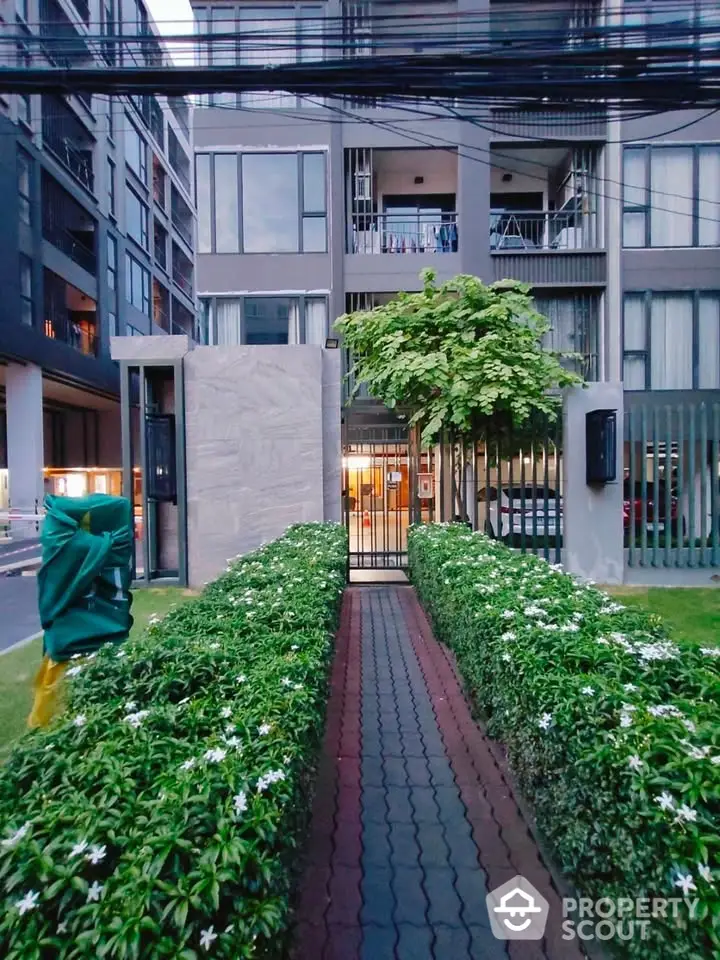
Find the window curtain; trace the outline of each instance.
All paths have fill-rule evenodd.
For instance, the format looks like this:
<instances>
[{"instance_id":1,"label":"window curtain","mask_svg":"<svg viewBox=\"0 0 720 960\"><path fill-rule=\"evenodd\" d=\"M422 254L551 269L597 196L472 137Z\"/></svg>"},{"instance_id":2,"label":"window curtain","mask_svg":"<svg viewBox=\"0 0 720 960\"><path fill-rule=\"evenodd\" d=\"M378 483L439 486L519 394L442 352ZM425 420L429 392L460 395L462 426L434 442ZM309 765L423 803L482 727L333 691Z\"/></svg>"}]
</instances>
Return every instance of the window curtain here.
<instances>
[{"instance_id":1,"label":"window curtain","mask_svg":"<svg viewBox=\"0 0 720 960\"><path fill-rule=\"evenodd\" d=\"M702 148L699 153L698 218L698 241L701 246L720 246L720 148Z\"/></svg>"},{"instance_id":2,"label":"window curtain","mask_svg":"<svg viewBox=\"0 0 720 960\"><path fill-rule=\"evenodd\" d=\"M299 304L297 298L293 298L289 301L288 308L288 339L287 341L289 345L300 343L299 314Z\"/></svg>"},{"instance_id":3,"label":"window curtain","mask_svg":"<svg viewBox=\"0 0 720 960\"><path fill-rule=\"evenodd\" d=\"M323 298L310 298L305 300L305 343L324 346L327 335L327 301Z\"/></svg>"},{"instance_id":4,"label":"window curtain","mask_svg":"<svg viewBox=\"0 0 720 960\"><path fill-rule=\"evenodd\" d=\"M242 344L241 332L242 315L240 299L217 299L215 313L215 343L221 346Z\"/></svg>"},{"instance_id":5,"label":"window curtain","mask_svg":"<svg viewBox=\"0 0 720 960\"><path fill-rule=\"evenodd\" d=\"M651 304L651 342L650 346L651 368L651 389L693 389L693 306L692 297L687 295L654 295Z\"/></svg>"},{"instance_id":6,"label":"window curtain","mask_svg":"<svg viewBox=\"0 0 720 960\"><path fill-rule=\"evenodd\" d=\"M693 171L693 151L688 148L670 148L651 150L651 246L679 247L692 245L693 203L692 197Z\"/></svg>"},{"instance_id":7,"label":"window curtain","mask_svg":"<svg viewBox=\"0 0 720 960\"><path fill-rule=\"evenodd\" d=\"M720 389L720 297L715 296L701 296L699 300L699 356L698 389Z\"/></svg>"}]
</instances>

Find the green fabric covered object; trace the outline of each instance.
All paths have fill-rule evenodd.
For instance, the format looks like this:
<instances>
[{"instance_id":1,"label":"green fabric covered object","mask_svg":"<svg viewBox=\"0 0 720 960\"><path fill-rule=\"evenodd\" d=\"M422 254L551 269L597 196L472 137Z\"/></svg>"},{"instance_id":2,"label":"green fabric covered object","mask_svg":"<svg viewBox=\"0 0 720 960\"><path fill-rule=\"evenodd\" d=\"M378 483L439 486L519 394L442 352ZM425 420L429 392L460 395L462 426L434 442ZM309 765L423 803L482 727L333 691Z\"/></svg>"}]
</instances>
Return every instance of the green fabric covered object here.
<instances>
[{"instance_id":1,"label":"green fabric covered object","mask_svg":"<svg viewBox=\"0 0 720 960\"><path fill-rule=\"evenodd\" d=\"M38 573L39 612L44 634L44 652L55 661L62 662L74 655L93 652L106 642L119 642L126 639L132 625L130 585L131 558L133 547L132 507L128 499L99 494L80 498L47 496L45 502L46 514L42 532L42 565Z\"/></svg>"}]
</instances>

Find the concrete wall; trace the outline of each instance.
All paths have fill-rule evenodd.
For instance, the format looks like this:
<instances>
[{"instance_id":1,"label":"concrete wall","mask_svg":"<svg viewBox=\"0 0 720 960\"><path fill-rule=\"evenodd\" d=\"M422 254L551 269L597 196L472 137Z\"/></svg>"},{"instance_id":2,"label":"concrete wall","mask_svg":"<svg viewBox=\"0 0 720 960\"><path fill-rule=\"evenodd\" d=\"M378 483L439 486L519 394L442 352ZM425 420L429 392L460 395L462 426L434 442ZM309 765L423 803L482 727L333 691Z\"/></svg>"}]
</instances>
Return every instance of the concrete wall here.
<instances>
[{"instance_id":1,"label":"concrete wall","mask_svg":"<svg viewBox=\"0 0 720 960\"><path fill-rule=\"evenodd\" d=\"M190 584L196 586L217 576L224 568L227 558L250 551L283 533L291 523L340 518L340 351L325 352L317 346L200 347L184 357L186 431L188 558Z\"/></svg>"}]
</instances>

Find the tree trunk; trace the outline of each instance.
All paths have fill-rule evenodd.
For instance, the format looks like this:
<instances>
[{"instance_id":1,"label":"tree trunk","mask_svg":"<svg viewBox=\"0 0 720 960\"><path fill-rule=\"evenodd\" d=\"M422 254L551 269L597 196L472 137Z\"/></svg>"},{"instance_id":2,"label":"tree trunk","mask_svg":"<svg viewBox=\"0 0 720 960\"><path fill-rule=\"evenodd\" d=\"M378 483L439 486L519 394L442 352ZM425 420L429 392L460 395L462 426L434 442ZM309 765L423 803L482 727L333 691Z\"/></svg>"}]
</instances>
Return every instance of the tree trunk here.
<instances>
[{"instance_id":1,"label":"tree trunk","mask_svg":"<svg viewBox=\"0 0 720 960\"><path fill-rule=\"evenodd\" d=\"M420 471L420 427L417 423L408 428L408 466L409 488L409 515L410 523L419 523L421 519L421 507L418 492L418 475Z\"/></svg>"}]
</instances>

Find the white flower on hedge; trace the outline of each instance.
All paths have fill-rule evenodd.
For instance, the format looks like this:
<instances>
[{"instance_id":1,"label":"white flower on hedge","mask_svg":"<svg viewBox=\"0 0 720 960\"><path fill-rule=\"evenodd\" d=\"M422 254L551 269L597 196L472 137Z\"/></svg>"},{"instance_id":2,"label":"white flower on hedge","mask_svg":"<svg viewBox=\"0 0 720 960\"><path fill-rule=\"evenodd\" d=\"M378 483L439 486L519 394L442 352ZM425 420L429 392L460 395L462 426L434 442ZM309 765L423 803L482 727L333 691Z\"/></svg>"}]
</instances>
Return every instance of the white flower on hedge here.
<instances>
[{"instance_id":1,"label":"white flower on hedge","mask_svg":"<svg viewBox=\"0 0 720 960\"><path fill-rule=\"evenodd\" d=\"M512 657L510 653L509 652L505 652L502 656L503 661L507 662L511 662L512 661Z\"/></svg>"},{"instance_id":2,"label":"white flower on hedge","mask_svg":"<svg viewBox=\"0 0 720 960\"><path fill-rule=\"evenodd\" d=\"M192 770L196 765L197 762L195 758L190 758L181 764L181 770L186 771Z\"/></svg>"},{"instance_id":3,"label":"white flower on hedge","mask_svg":"<svg viewBox=\"0 0 720 960\"><path fill-rule=\"evenodd\" d=\"M290 649L293 651L295 651L299 650L299 645L297 644L293 644Z\"/></svg>"},{"instance_id":4,"label":"white flower on hedge","mask_svg":"<svg viewBox=\"0 0 720 960\"><path fill-rule=\"evenodd\" d=\"M126 715L124 720L134 728L136 729L140 727L142 723L149 713L147 710L142 710Z\"/></svg>"},{"instance_id":5,"label":"white flower on hedge","mask_svg":"<svg viewBox=\"0 0 720 960\"><path fill-rule=\"evenodd\" d=\"M706 656L711 657L720 657L720 647L715 648L711 648L703 647L701 649L701 653Z\"/></svg>"},{"instance_id":6,"label":"white flower on hedge","mask_svg":"<svg viewBox=\"0 0 720 960\"><path fill-rule=\"evenodd\" d=\"M671 717L678 718L682 717L681 711L673 705L669 705L648 706L648 712L655 717Z\"/></svg>"},{"instance_id":7,"label":"white flower on hedge","mask_svg":"<svg viewBox=\"0 0 720 960\"><path fill-rule=\"evenodd\" d=\"M124 709L127 713L131 713L137 709L137 703L134 701L129 701L124 704Z\"/></svg>"},{"instance_id":8,"label":"white flower on hedge","mask_svg":"<svg viewBox=\"0 0 720 960\"><path fill-rule=\"evenodd\" d=\"M70 852L69 857L74 858L83 854L88 848L88 842L85 840L81 840L73 846Z\"/></svg>"},{"instance_id":9,"label":"white flower on hedge","mask_svg":"<svg viewBox=\"0 0 720 960\"><path fill-rule=\"evenodd\" d=\"M240 815L246 811L248 807L247 795L244 791L240 791L233 799L234 808L236 815Z\"/></svg>"},{"instance_id":10,"label":"white flower on hedge","mask_svg":"<svg viewBox=\"0 0 720 960\"><path fill-rule=\"evenodd\" d=\"M284 677L281 681L281 685L285 687L290 687L293 685L291 679L288 677Z\"/></svg>"},{"instance_id":11,"label":"white flower on hedge","mask_svg":"<svg viewBox=\"0 0 720 960\"><path fill-rule=\"evenodd\" d=\"M245 675L241 675L236 678L236 682L240 684L242 684L246 682L247 681L247 677Z\"/></svg>"},{"instance_id":12,"label":"white flower on hedge","mask_svg":"<svg viewBox=\"0 0 720 960\"><path fill-rule=\"evenodd\" d=\"M104 845L93 845L85 856L85 859L93 865L97 865L105 859L107 854L107 847Z\"/></svg>"},{"instance_id":13,"label":"white flower on hedge","mask_svg":"<svg viewBox=\"0 0 720 960\"><path fill-rule=\"evenodd\" d=\"M654 799L655 801L660 807L662 811L669 811L675 809L675 800L669 792L664 791Z\"/></svg>"},{"instance_id":14,"label":"white flower on hedge","mask_svg":"<svg viewBox=\"0 0 720 960\"><path fill-rule=\"evenodd\" d=\"M688 731L692 733L696 732L696 726L694 722L688 719L683 719L681 721Z\"/></svg>"},{"instance_id":15,"label":"white flower on hedge","mask_svg":"<svg viewBox=\"0 0 720 960\"><path fill-rule=\"evenodd\" d=\"M82 665L78 665L67 670L66 672L66 676L71 677L75 676L81 673L83 669Z\"/></svg>"},{"instance_id":16,"label":"white flower on hedge","mask_svg":"<svg viewBox=\"0 0 720 960\"><path fill-rule=\"evenodd\" d=\"M639 771L643 769L644 764L643 760L637 755L631 755L628 759L628 764L631 770L635 771Z\"/></svg>"},{"instance_id":17,"label":"white flower on hedge","mask_svg":"<svg viewBox=\"0 0 720 960\"><path fill-rule=\"evenodd\" d=\"M512 641L516 639L516 635L514 631L505 631L501 636L501 640L506 641Z\"/></svg>"},{"instance_id":18,"label":"white flower on hedge","mask_svg":"<svg viewBox=\"0 0 720 960\"><path fill-rule=\"evenodd\" d=\"M11 849L17 846L20 842L27 834L32 824L32 821L26 821L15 833L1 841L0 845L4 849Z\"/></svg>"},{"instance_id":19,"label":"white flower on hedge","mask_svg":"<svg viewBox=\"0 0 720 960\"><path fill-rule=\"evenodd\" d=\"M21 900L17 901L16 906L20 916L37 908L40 894L32 890L27 892Z\"/></svg>"},{"instance_id":20,"label":"white flower on hedge","mask_svg":"<svg viewBox=\"0 0 720 960\"><path fill-rule=\"evenodd\" d=\"M214 642L210 644L209 645L209 649L213 650L220 649L220 645L221 646L219 642Z\"/></svg>"},{"instance_id":21,"label":"white flower on hedge","mask_svg":"<svg viewBox=\"0 0 720 960\"><path fill-rule=\"evenodd\" d=\"M210 926L208 929L201 931L200 940L200 945L205 951L209 951L214 941L218 939L218 935L214 931L214 927Z\"/></svg>"},{"instance_id":22,"label":"white flower on hedge","mask_svg":"<svg viewBox=\"0 0 720 960\"><path fill-rule=\"evenodd\" d=\"M67 923L65 922L61 922L58 926L56 931L58 935L66 934L67 930Z\"/></svg>"},{"instance_id":23,"label":"white flower on hedge","mask_svg":"<svg viewBox=\"0 0 720 960\"><path fill-rule=\"evenodd\" d=\"M241 740L236 736L230 736L224 738L224 743L230 748L241 752L242 745Z\"/></svg>"},{"instance_id":24,"label":"white flower on hedge","mask_svg":"<svg viewBox=\"0 0 720 960\"><path fill-rule=\"evenodd\" d=\"M76 653L72 655L71 654L70 660L76 660L82 658L83 655L80 653Z\"/></svg>"},{"instance_id":25,"label":"white flower on hedge","mask_svg":"<svg viewBox=\"0 0 720 960\"><path fill-rule=\"evenodd\" d=\"M504 619L514 619L515 615L516 615L514 611L506 610L502 612L501 617Z\"/></svg>"},{"instance_id":26,"label":"white flower on hedge","mask_svg":"<svg viewBox=\"0 0 720 960\"><path fill-rule=\"evenodd\" d=\"M224 707L221 711L220 716L224 719L229 719L232 715L232 707Z\"/></svg>"},{"instance_id":27,"label":"white flower on hedge","mask_svg":"<svg viewBox=\"0 0 720 960\"><path fill-rule=\"evenodd\" d=\"M582 693L587 696L593 696L595 693L595 689L591 686L586 686L582 688L581 693Z\"/></svg>"},{"instance_id":28,"label":"white flower on hedge","mask_svg":"<svg viewBox=\"0 0 720 960\"><path fill-rule=\"evenodd\" d=\"M707 883L712 884L713 880L712 872L710 868L707 864L698 864L698 872L701 878L707 882Z\"/></svg>"},{"instance_id":29,"label":"white flower on hedge","mask_svg":"<svg viewBox=\"0 0 720 960\"><path fill-rule=\"evenodd\" d=\"M121 649L116 653L116 657L118 658L122 658L126 656L126 651Z\"/></svg>"},{"instance_id":30,"label":"white flower on hedge","mask_svg":"<svg viewBox=\"0 0 720 960\"><path fill-rule=\"evenodd\" d=\"M190 697L186 697L177 702L179 703L176 705L179 707L183 706L189 702L190 702Z\"/></svg>"},{"instance_id":31,"label":"white flower on hedge","mask_svg":"<svg viewBox=\"0 0 720 960\"><path fill-rule=\"evenodd\" d=\"M530 605L524 609L524 615L530 617L545 617L549 614L540 606L537 603L533 605Z\"/></svg>"},{"instance_id":32,"label":"white flower on hedge","mask_svg":"<svg viewBox=\"0 0 720 960\"><path fill-rule=\"evenodd\" d=\"M87 898L87 902L99 902L102 893L105 887L96 881L88 888Z\"/></svg>"},{"instance_id":33,"label":"white flower on hedge","mask_svg":"<svg viewBox=\"0 0 720 960\"><path fill-rule=\"evenodd\" d=\"M692 874L679 874L675 881L674 885L682 890L683 894L686 896L692 891L697 889L693 879Z\"/></svg>"},{"instance_id":34,"label":"white flower on hedge","mask_svg":"<svg viewBox=\"0 0 720 960\"><path fill-rule=\"evenodd\" d=\"M631 715L627 713L622 713L620 717L620 726L623 728L629 728L632 724L633 720Z\"/></svg>"},{"instance_id":35,"label":"white flower on hedge","mask_svg":"<svg viewBox=\"0 0 720 960\"><path fill-rule=\"evenodd\" d=\"M715 755L717 756L712 757L711 762L715 765L720 765L720 755Z\"/></svg>"},{"instance_id":36,"label":"white flower on hedge","mask_svg":"<svg viewBox=\"0 0 720 960\"><path fill-rule=\"evenodd\" d=\"M87 721L86 715L82 714L77 714L72 722L74 726L79 728L84 726Z\"/></svg>"},{"instance_id":37,"label":"white flower on hedge","mask_svg":"<svg viewBox=\"0 0 720 960\"><path fill-rule=\"evenodd\" d=\"M205 760L212 763L220 763L227 757L227 750L220 748L214 748L207 751L204 755Z\"/></svg>"},{"instance_id":38,"label":"white flower on hedge","mask_svg":"<svg viewBox=\"0 0 720 960\"><path fill-rule=\"evenodd\" d=\"M566 633L574 633L579 632L580 628L576 623L566 623L560 627L560 631Z\"/></svg>"},{"instance_id":39,"label":"white flower on hedge","mask_svg":"<svg viewBox=\"0 0 720 960\"><path fill-rule=\"evenodd\" d=\"M272 784L287 779L283 770L275 770L261 776L257 782L257 792L262 793Z\"/></svg>"},{"instance_id":40,"label":"white flower on hedge","mask_svg":"<svg viewBox=\"0 0 720 960\"><path fill-rule=\"evenodd\" d=\"M301 683L296 683L293 685L293 689L297 691L303 689L303 684Z\"/></svg>"},{"instance_id":41,"label":"white flower on hedge","mask_svg":"<svg viewBox=\"0 0 720 960\"><path fill-rule=\"evenodd\" d=\"M710 752L710 747L706 746L699 747L687 743L687 750L689 758L696 760L701 760L706 758Z\"/></svg>"},{"instance_id":42,"label":"white flower on hedge","mask_svg":"<svg viewBox=\"0 0 720 960\"><path fill-rule=\"evenodd\" d=\"M547 713L543 713L538 723L541 730L547 731L551 726L553 721L552 714L545 712Z\"/></svg>"},{"instance_id":43,"label":"white flower on hedge","mask_svg":"<svg viewBox=\"0 0 720 960\"><path fill-rule=\"evenodd\" d=\"M161 622L161 618L158 614L154 613L149 616L148 622L151 626L157 624Z\"/></svg>"},{"instance_id":44,"label":"white flower on hedge","mask_svg":"<svg viewBox=\"0 0 720 960\"><path fill-rule=\"evenodd\" d=\"M631 683L628 683L624 685L624 690L627 692L635 692L639 689L635 684Z\"/></svg>"},{"instance_id":45,"label":"white flower on hedge","mask_svg":"<svg viewBox=\"0 0 720 960\"><path fill-rule=\"evenodd\" d=\"M677 811L676 822L697 822L697 811L686 804L682 804Z\"/></svg>"},{"instance_id":46,"label":"white flower on hedge","mask_svg":"<svg viewBox=\"0 0 720 960\"><path fill-rule=\"evenodd\" d=\"M596 642L600 645L607 645L611 644L609 639L604 637L596 638Z\"/></svg>"},{"instance_id":47,"label":"white flower on hedge","mask_svg":"<svg viewBox=\"0 0 720 960\"><path fill-rule=\"evenodd\" d=\"M270 724L264 723L257 728L259 736L266 736L270 733L272 728Z\"/></svg>"}]
</instances>

